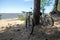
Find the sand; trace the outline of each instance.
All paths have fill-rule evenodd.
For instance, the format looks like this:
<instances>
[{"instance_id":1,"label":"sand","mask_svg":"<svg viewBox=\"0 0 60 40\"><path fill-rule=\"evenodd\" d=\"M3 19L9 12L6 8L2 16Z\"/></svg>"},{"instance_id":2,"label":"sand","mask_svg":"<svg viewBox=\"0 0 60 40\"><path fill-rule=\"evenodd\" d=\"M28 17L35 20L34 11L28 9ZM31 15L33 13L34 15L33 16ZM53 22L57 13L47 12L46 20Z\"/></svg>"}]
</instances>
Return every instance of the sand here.
<instances>
[{"instance_id":1,"label":"sand","mask_svg":"<svg viewBox=\"0 0 60 40\"><path fill-rule=\"evenodd\" d=\"M17 19L3 19L1 20L0 21L0 29L6 27L7 27L18 24L24 24L25 22L26 21L21 21ZM60 27L60 21L56 22L54 22L54 26L59 27Z\"/></svg>"},{"instance_id":2,"label":"sand","mask_svg":"<svg viewBox=\"0 0 60 40\"><path fill-rule=\"evenodd\" d=\"M19 27L17 27L16 29L12 28L13 29L12 32L11 29L7 29L7 31L4 31L4 32L0 33L0 40L60 40L60 36L59 36L60 35L60 31L58 30L58 28L60 29L59 27L60 27L60 20L59 21L54 21L54 27L51 28L49 29L48 28L46 29L47 31L43 30L42 28L40 28L40 25L35 26L34 31L32 35L30 35L31 30L30 30L31 28L27 28L26 30L25 28L23 29L23 28L19 28L20 27L24 25L20 25ZM9 20L0 20L0 28L3 26L4 28L5 26L9 26L9 25L22 24L24 23L24 21L16 20L15 19L9 19ZM51 34L50 35L47 34L49 31ZM19 28L19 32L17 28ZM41 30L43 30L42 32ZM14 27L12 26L12 27ZM24 26L25 27L25 26ZM58 28L57 27L58 27ZM1 29L0 29L1 30ZM22 29L23 29L23 30Z\"/></svg>"},{"instance_id":3,"label":"sand","mask_svg":"<svg viewBox=\"0 0 60 40\"><path fill-rule=\"evenodd\" d=\"M5 29L7 27L18 24L23 24L24 22L25 21L21 21L16 19L3 19L1 20L0 21L0 30Z\"/></svg>"},{"instance_id":4,"label":"sand","mask_svg":"<svg viewBox=\"0 0 60 40\"><path fill-rule=\"evenodd\" d=\"M23 21L12 19L4 19L6 20L2 19L4 20L0 20L0 27L5 26L17 24L21 24L25 22Z\"/></svg>"}]
</instances>

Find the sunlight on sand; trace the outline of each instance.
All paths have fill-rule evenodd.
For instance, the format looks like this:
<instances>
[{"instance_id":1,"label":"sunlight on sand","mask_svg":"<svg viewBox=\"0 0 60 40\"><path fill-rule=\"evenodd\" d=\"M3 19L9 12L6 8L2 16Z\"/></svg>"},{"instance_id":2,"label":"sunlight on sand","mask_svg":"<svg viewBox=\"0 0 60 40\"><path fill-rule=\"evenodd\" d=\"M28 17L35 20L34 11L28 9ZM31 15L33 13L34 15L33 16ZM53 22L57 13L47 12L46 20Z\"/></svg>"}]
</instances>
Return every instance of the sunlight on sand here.
<instances>
[{"instance_id":1,"label":"sunlight on sand","mask_svg":"<svg viewBox=\"0 0 60 40\"><path fill-rule=\"evenodd\" d=\"M0 32L6 29L6 27L7 27L18 24L24 24L25 22L26 21L22 21L13 19L7 20L9 19L3 20L5 19L1 20L0 21Z\"/></svg>"},{"instance_id":2,"label":"sunlight on sand","mask_svg":"<svg viewBox=\"0 0 60 40\"><path fill-rule=\"evenodd\" d=\"M57 27L60 27L60 22L56 22L53 24Z\"/></svg>"}]
</instances>

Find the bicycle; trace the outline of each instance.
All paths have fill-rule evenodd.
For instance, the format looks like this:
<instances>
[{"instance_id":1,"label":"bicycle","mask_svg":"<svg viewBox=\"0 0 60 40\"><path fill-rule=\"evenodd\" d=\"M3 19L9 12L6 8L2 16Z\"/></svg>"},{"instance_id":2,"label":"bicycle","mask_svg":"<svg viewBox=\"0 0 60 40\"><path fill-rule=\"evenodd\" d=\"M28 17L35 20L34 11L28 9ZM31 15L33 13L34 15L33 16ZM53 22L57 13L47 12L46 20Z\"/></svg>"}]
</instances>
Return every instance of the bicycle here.
<instances>
[{"instance_id":1,"label":"bicycle","mask_svg":"<svg viewBox=\"0 0 60 40\"><path fill-rule=\"evenodd\" d=\"M40 21L38 22L42 25L40 26L45 26L43 27L47 26L51 27L54 26L54 21L51 15L49 15L51 14L47 15L43 13L42 14L40 17ZM26 29L28 27L29 29L30 24L32 27L32 29L30 34L32 34L34 29L35 23L34 18L32 16L32 21L29 19L31 19L30 16L33 15L32 12L28 12L26 15ZM31 14L30 15L30 13L31 13ZM32 23L33 24L31 24L31 23Z\"/></svg>"},{"instance_id":2,"label":"bicycle","mask_svg":"<svg viewBox=\"0 0 60 40\"><path fill-rule=\"evenodd\" d=\"M45 14L47 15L43 14L40 16L40 21L39 21L41 25L45 26L49 26L50 27L54 26L54 21L52 17L50 16L52 15L49 15Z\"/></svg>"}]
</instances>

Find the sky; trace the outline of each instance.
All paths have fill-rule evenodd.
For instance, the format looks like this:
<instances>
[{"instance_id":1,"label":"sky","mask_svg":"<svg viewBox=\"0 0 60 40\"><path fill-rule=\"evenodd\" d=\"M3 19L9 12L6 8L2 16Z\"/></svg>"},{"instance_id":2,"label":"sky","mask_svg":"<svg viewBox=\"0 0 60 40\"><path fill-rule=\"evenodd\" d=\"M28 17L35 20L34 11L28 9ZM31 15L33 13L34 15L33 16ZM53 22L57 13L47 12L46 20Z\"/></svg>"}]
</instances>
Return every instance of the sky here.
<instances>
[{"instance_id":1,"label":"sky","mask_svg":"<svg viewBox=\"0 0 60 40\"><path fill-rule=\"evenodd\" d=\"M23 11L32 11L33 10L34 6L34 0L0 0L0 13L21 13ZM52 11L54 3L54 1L52 1L52 5L44 7L47 9L45 9L45 13L50 13L48 12ZM32 9L30 9L31 7Z\"/></svg>"}]
</instances>

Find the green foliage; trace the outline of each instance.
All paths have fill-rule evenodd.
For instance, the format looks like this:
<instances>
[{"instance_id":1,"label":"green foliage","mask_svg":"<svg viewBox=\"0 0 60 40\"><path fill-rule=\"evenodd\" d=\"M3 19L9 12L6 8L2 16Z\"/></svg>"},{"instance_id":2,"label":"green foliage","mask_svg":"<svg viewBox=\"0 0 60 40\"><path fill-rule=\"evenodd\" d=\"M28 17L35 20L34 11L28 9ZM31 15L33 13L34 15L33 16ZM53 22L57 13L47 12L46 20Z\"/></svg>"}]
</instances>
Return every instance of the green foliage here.
<instances>
[{"instance_id":1,"label":"green foliage","mask_svg":"<svg viewBox=\"0 0 60 40\"><path fill-rule=\"evenodd\" d=\"M22 21L25 21L26 19L26 15L24 14L20 14L19 16L18 14L18 19Z\"/></svg>"},{"instance_id":2,"label":"green foliage","mask_svg":"<svg viewBox=\"0 0 60 40\"><path fill-rule=\"evenodd\" d=\"M60 5L60 0L58 1L58 5Z\"/></svg>"},{"instance_id":3,"label":"green foliage","mask_svg":"<svg viewBox=\"0 0 60 40\"><path fill-rule=\"evenodd\" d=\"M31 22L33 18L33 15L31 15L30 18Z\"/></svg>"},{"instance_id":4,"label":"green foliage","mask_svg":"<svg viewBox=\"0 0 60 40\"><path fill-rule=\"evenodd\" d=\"M59 12L60 10L60 0L58 0L58 8L57 8Z\"/></svg>"},{"instance_id":5,"label":"green foliage","mask_svg":"<svg viewBox=\"0 0 60 40\"><path fill-rule=\"evenodd\" d=\"M41 9L45 7L46 6L50 6L52 2L52 0L41 0Z\"/></svg>"},{"instance_id":6,"label":"green foliage","mask_svg":"<svg viewBox=\"0 0 60 40\"><path fill-rule=\"evenodd\" d=\"M26 21L26 14L22 14L18 15L18 20L25 21ZM33 15L32 16L31 14L30 19L32 22Z\"/></svg>"}]
</instances>

